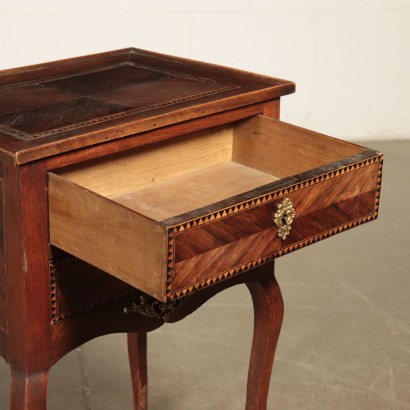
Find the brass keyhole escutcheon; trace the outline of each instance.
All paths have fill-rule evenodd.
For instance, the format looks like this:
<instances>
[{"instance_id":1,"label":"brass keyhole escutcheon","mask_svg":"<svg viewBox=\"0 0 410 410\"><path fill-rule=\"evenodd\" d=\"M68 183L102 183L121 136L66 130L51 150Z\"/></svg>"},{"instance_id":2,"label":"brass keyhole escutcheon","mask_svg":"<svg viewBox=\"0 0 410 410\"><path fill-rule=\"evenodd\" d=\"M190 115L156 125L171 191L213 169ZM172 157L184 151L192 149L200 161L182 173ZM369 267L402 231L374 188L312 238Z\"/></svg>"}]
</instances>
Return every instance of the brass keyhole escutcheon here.
<instances>
[{"instance_id":1,"label":"brass keyhole escutcheon","mask_svg":"<svg viewBox=\"0 0 410 410\"><path fill-rule=\"evenodd\" d=\"M274 220L275 224L278 228L278 236L284 241L289 234L291 229L291 225L294 219L296 212L292 203L289 198L285 198L278 206L276 213L274 215Z\"/></svg>"}]
</instances>

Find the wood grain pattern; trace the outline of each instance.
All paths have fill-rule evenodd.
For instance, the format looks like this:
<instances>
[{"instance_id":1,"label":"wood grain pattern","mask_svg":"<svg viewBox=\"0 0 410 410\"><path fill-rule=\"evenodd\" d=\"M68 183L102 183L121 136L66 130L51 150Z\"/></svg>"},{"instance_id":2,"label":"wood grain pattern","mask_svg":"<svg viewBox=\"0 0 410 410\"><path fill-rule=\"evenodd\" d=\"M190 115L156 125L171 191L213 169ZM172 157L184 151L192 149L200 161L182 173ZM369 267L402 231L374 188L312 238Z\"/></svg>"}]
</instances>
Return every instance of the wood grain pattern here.
<instances>
[{"instance_id":1,"label":"wood grain pattern","mask_svg":"<svg viewBox=\"0 0 410 410\"><path fill-rule=\"evenodd\" d=\"M41 410L46 409L46 392L50 359L50 296L48 262L48 229L46 183L46 175L44 163L37 163L18 168L11 161L4 164L4 197L6 256L8 333L9 337L8 348L12 379L11 386L11 408Z\"/></svg>"},{"instance_id":2,"label":"wood grain pattern","mask_svg":"<svg viewBox=\"0 0 410 410\"><path fill-rule=\"evenodd\" d=\"M230 217L220 219L212 223L203 225L180 233L175 236L175 261L178 262L209 251L221 246L258 233L269 228L277 229L273 222L273 215L282 199L278 199L250 209L246 209ZM341 176L337 180L333 179L327 180L286 195L292 202L296 211L296 219L332 205L368 192L372 192L374 196L378 168L378 164L374 164ZM276 245L282 242L278 237ZM369 202L374 205L374 200Z\"/></svg>"},{"instance_id":3,"label":"wood grain pattern","mask_svg":"<svg viewBox=\"0 0 410 410\"><path fill-rule=\"evenodd\" d=\"M280 116L280 98L278 98L266 103L264 106L263 115L270 118L274 119L279 120Z\"/></svg>"},{"instance_id":4,"label":"wood grain pattern","mask_svg":"<svg viewBox=\"0 0 410 410\"><path fill-rule=\"evenodd\" d=\"M143 146L149 147L150 145L184 135L225 124L251 116L259 114L263 112L263 104L255 104L200 118L186 121L163 128L141 133L116 140L106 142L106 143L80 149L78 145L72 146L76 151L53 156L47 159L47 166L48 170L53 170L86 161L94 160ZM48 151L49 156L55 151Z\"/></svg>"},{"instance_id":5,"label":"wood grain pattern","mask_svg":"<svg viewBox=\"0 0 410 410\"><path fill-rule=\"evenodd\" d=\"M144 188L150 187L155 184L186 174L228 162L231 158L232 152L232 127L226 127L219 127L213 130L192 134L167 142L131 152L115 155L103 161L96 161L58 172L59 175L81 186L106 197L113 198Z\"/></svg>"},{"instance_id":6,"label":"wood grain pattern","mask_svg":"<svg viewBox=\"0 0 410 410\"><path fill-rule=\"evenodd\" d=\"M299 241L316 236L335 227L344 225L356 219L373 213L374 201L374 190L350 199L329 206L295 219L291 232L285 242L277 237L277 228L270 222L269 227L262 230L258 233L245 236L241 239L219 246L214 249L180 261L175 263L172 291L183 289L201 281L206 280L233 268L262 257L272 255L281 249Z\"/></svg>"},{"instance_id":7,"label":"wood grain pattern","mask_svg":"<svg viewBox=\"0 0 410 410\"><path fill-rule=\"evenodd\" d=\"M26 86L28 87L21 88L1 89L2 98L0 100L0 114L14 113L45 106L53 105L65 102L78 97L75 94L61 90L46 87Z\"/></svg>"},{"instance_id":8,"label":"wood grain pattern","mask_svg":"<svg viewBox=\"0 0 410 410\"><path fill-rule=\"evenodd\" d=\"M48 372L24 372L17 368L12 366L11 369L11 396L10 407L11 409L32 410L42 410L46 409L46 401L48 378Z\"/></svg>"},{"instance_id":9,"label":"wood grain pattern","mask_svg":"<svg viewBox=\"0 0 410 410\"><path fill-rule=\"evenodd\" d=\"M156 183L139 190L128 192L112 199L119 203L156 221L161 221L192 210L205 207L211 204L251 190L255 187L271 183L279 178L233 162L207 168L203 170L192 172Z\"/></svg>"},{"instance_id":10,"label":"wood grain pattern","mask_svg":"<svg viewBox=\"0 0 410 410\"><path fill-rule=\"evenodd\" d=\"M31 140L40 138L49 135L57 135L62 132L119 118L128 115L147 111L210 95L237 88L237 85L222 83L217 81L186 74L170 72L164 68L152 69L128 62L119 65L98 67L94 72L84 71L77 73L67 73L66 76L32 81L0 87L9 91L23 88L28 85L32 86L54 88L70 91L76 93L63 104L50 105L45 109L41 106L28 111L17 111L4 116L0 116L0 124L4 124L15 131L9 134L18 138L20 130L27 134L19 138ZM43 127L27 129L27 125L31 123L30 116L36 115L42 118L47 117L51 122L43 122ZM123 75L125 71L135 71L135 75ZM110 78L105 85L99 86L105 78ZM87 101L88 105L78 105L80 100ZM111 106L117 107L110 112L106 109ZM57 117L60 122L54 122ZM14 100L12 92L10 97ZM147 75L151 71L151 76Z\"/></svg>"},{"instance_id":11,"label":"wood grain pattern","mask_svg":"<svg viewBox=\"0 0 410 410\"><path fill-rule=\"evenodd\" d=\"M225 91L234 87L216 82L193 81L189 78L166 77L155 81L137 83L129 86L111 91L99 92L94 95L94 99L101 101L118 104L124 107L140 107L146 110L153 105L164 104L171 101L173 104L188 99L198 98L201 96L210 95L218 92Z\"/></svg>"},{"instance_id":12,"label":"wood grain pattern","mask_svg":"<svg viewBox=\"0 0 410 410\"><path fill-rule=\"evenodd\" d=\"M255 168L261 171L283 177L294 175L349 157L364 151L363 147L279 121L261 115L244 120L234 128L234 144L233 161Z\"/></svg>"},{"instance_id":13,"label":"wood grain pattern","mask_svg":"<svg viewBox=\"0 0 410 410\"><path fill-rule=\"evenodd\" d=\"M23 115L21 111L8 113L0 115L1 130L6 133L10 133L15 137L23 139L30 139L29 134L39 135L43 132L50 129L60 128L69 125L73 122L80 123L104 116L112 115L123 111L124 107L118 105L113 103L98 102L93 99L84 97L86 98L77 98L51 106L29 109L25 110Z\"/></svg>"},{"instance_id":14,"label":"wood grain pattern","mask_svg":"<svg viewBox=\"0 0 410 410\"><path fill-rule=\"evenodd\" d=\"M136 84L142 84L168 77L165 73L135 66L124 61L123 64L111 64L89 71L74 73L74 75L66 75L60 76L55 79L49 79L42 85L49 88L79 95L93 95L100 94L129 87Z\"/></svg>"},{"instance_id":15,"label":"wood grain pattern","mask_svg":"<svg viewBox=\"0 0 410 410\"><path fill-rule=\"evenodd\" d=\"M173 227L178 231L225 217L228 213L230 215L241 211L248 207L253 207L267 201L270 201L284 195L330 179L337 177L375 163L379 163L379 167L383 163L382 154L373 150L368 149L360 153L351 157L347 157L342 160L292 176L282 178L272 183L259 187L242 195L234 196L222 201L211 204L206 208L197 209L166 220L161 222L168 227Z\"/></svg>"},{"instance_id":16,"label":"wood grain pattern","mask_svg":"<svg viewBox=\"0 0 410 410\"><path fill-rule=\"evenodd\" d=\"M362 148L275 121L265 117L259 117L233 126L234 140L232 136L232 128L228 126L207 131L191 134L172 142L150 147L149 149L114 156L104 161L96 161L60 172L60 175L84 187L116 201L148 217L156 220L167 219L222 200L276 180L276 175L289 176L285 171L299 173L313 167L319 167L325 163L361 152ZM233 161L237 160L242 164L249 165L249 169L236 166L238 176L237 181L231 180L236 177L230 170L233 164L223 165L218 176L218 169L212 170L210 168L230 161L233 154ZM307 157L300 161L293 160L291 149L281 148L289 145L301 150L303 146ZM315 141L319 141L320 148L326 147L325 153L320 157ZM261 175L257 170L269 172L272 177ZM275 157L277 150L277 144L282 155ZM206 178L204 167L209 173L209 179Z\"/></svg>"},{"instance_id":17,"label":"wood grain pattern","mask_svg":"<svg viewBox=\"0 0 410 410\"><path fill-rule=\"evenodd\" d=\"M43 158L53 154L65 152L133 134L239 107L271 100L294 91L294 84L288 81L256 75L232 69L134 49L127 49L118 51L0 72L0 89L6 91L0 95L0 126L0 140L4 140L3 149L16 157L18 164ZM37 116L41 121L33 121ZM156 121L150 120L155 115Z\"/></svg>"},{"instance_id":18,"label":"wood grain pattern","mask_svg":"<svg viewBox=\"0 0 410 410\"><path fill-rule=\"evenodd\" d=\"M155 120L143 110L133 116L133 122L127 122L121 117L111 120L111 116L107 116L110 120L110 124L101 131L101 126L98 121L91 121L92 125L80 128L85 132L81 135L81 139L76 138L79 133L67 126L60 134L59 139L52 135L46 135L41 138L41 145L39 145L40 139L28 140L24 142L7 138L5 133L0 131L0 141L4 141L4 145L11 148L7 151L10 155L15 156L17 164L22 164L65 152L97 144L131 135L148 131L191 120L191 119L203 116L208 116L214 114L213 105L208 103L212 101L212 96L202 97L203 104L193 105L190 100L177 104L181 111L174 113L168 115L166 107L158 108L156 112ZM229 109L234 109L241 106L242 98ZM233 94L233 91L224 94ZM6 131L10 134L10 130Z\"/></svg>"},{"instance_id":19,"label":"wood grain pattern","mask_svg":"<svg viewBox=\"0 0 410 410\"><path fill-rule=\"evenodd\" d=\"M54 174L49 174L49 204L50 240L52 244L79 258L84 260L107 272L148 293L160 300L164 299L166 255L166 233L164 228L150 220L139 215L121 206L79 186L66 179Z\"/></svg>"}]
</instances>

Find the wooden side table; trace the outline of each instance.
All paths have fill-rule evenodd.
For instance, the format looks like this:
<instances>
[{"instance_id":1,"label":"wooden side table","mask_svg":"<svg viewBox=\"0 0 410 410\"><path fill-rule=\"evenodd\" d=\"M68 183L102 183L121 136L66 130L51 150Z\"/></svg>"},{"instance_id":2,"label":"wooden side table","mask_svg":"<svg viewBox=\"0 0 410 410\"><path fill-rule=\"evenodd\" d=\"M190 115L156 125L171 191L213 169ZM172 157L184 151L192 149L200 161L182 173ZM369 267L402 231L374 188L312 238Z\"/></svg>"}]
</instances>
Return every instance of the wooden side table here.
<instances>
[{"instance_id":1,"label":"wooden side table","mask_svg":"<svg viewBox=\"0 0 410 410\"><path fill-rule=\"evenodd\" d=\"M0 136L2 227L0 254L0 353L11 365L11 409L45 409L48 371L63 355L92 338L113 332L127 332L136 410L147 409L146 334L167 322L177 322L192 312L217 293L236 284L245 283L252 294L256 319L248 380L246 409L265 409L273 359L283 317L283 302L274 274L274 259L377 217L381 180L382 154L279 121L280 97L294 91L294 83L218 66L132 49L128 49L0 72Z\"/></svg>"}]
</instances>

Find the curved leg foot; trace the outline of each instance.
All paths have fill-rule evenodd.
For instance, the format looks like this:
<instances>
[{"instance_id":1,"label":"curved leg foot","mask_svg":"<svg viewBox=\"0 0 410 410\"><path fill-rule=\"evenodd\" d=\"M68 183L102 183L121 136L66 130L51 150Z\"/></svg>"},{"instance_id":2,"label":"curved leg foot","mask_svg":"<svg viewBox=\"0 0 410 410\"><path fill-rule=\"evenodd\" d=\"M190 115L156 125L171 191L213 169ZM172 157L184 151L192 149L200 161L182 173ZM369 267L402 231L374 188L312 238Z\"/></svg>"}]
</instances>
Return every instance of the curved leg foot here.
<instances>
[{"instance_id":1,"label":"curved leg foot","mask_svg":"<svg viewBox=\"0 0 410 410\"><path fill-rule=\"evenodd\" d=\"M282 295L278 284L272 271L270 275L255 282L250 282L246 283L252 296L254 308L254 329L252 349L248 377L246 410L265 410L267 405L267 400L271 373L276 347L280 332L284 312Z\"/></svg>"},{"instance_id":2,"label":"curved leg foot","mask_svg":"<svg viewBox=\"0 0 410 410\"><path fill-rule=\"evenodd\" d=\"M147 401L148 397L147 386L147 333L143 332L139 333L128 333L128 349L131 372L132 384L134 399L134 410L147 410Z\"/></svg>"},{"instance_id":3,"label":"curved leg foot","mask_svg":"<svg viewBox=\"0 0 410 410\"><path fill-rule=\"evenodd\" d=\"M11 368L11 392L10 409L15 410L46 410L47 385L48 383L48 371L32 374L27 374L17 369Z\"/></svg>"}]
</instances>

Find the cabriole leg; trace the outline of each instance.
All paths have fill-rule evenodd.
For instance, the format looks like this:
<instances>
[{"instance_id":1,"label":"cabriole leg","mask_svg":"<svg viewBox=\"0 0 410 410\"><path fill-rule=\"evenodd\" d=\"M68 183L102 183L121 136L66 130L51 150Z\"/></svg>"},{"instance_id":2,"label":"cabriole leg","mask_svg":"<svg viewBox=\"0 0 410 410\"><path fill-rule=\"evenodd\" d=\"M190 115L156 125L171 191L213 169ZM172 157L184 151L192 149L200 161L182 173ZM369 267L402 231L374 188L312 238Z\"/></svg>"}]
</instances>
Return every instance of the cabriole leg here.
<instances>
[{"instance_id":1,"label":"cabriole leg","mask_svg":"<svg viewBox=\"0 0 410 410\"><path fill-rule=\"evenodd\" d=\"M254 329L252 349L249 370L247 391L246 410L265 410L267 405L267 401L270 379L274 357L282 323L284 310L283 307L283 300L279 286L273 273L272 275L258 281L246 283L252 296L254 308Z\"/></svg>"}]
</instances>

